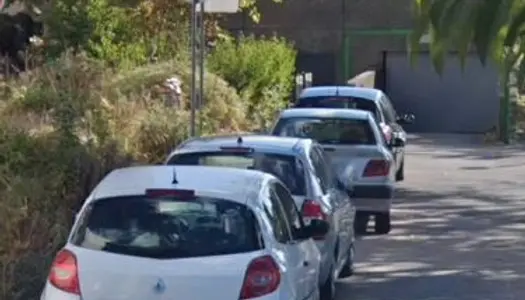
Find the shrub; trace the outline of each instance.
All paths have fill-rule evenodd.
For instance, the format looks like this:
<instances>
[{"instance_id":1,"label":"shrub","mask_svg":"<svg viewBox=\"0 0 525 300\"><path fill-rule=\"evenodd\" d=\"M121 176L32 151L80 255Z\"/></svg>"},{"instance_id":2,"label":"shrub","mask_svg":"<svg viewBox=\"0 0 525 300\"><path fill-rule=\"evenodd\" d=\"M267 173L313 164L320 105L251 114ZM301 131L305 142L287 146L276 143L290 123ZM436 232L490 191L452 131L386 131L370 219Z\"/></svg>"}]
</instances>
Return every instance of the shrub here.
<instances>
[{"instance_id":1,"label":"shrub","mask_svg":"<svg viewBox=\"0 0 525 300\"><path fill-rule=\"evenodd\" d=\"M89 56L98 59L111 67L128 68L147 63L155 56L160 59L172 58L176 57L180 59L187 58L186 50L189 44L187 36L188 19L183 1L145 0L132 3L124 1L102 0L79 1L73 0L58 0L52 2L50 12L46 21L49 42L48 55L53 59L59 56L68 49L73 49L77 51L85 51Z\"/></svg>"},{"instance_id":2,"label":"shrub","mask_svg":"<svg viewBox=\"0 0 525 300\"><path fill-rule=\"evenodd\" d=\"M4 87L6 98L0 107L0 196L2 200L0 212L0 269L0 300L37 300L52 256L63 243L73 219L73 213L87 196L98 181L112 169L133 164L160 162L170 149L188 136L188 111L174 109L165 105L161 94L155 93L155 87L168 77L176 74L181 77L186 89L190 71L184 63L171 61L148 65L129 71L116 72L103 68L100 63L82 55L67 54L53 63L40 67L20 78L7 83ZM225 81L214 75L207 73L206 96L203 114L204 134L222 130L243 130L244 111L237 93Z\"/></svg>"},{"instance_id":3,"label":"shrub","mask_svg":"<svg viewBox=\"0 0 525 300\"><path fill-rule=\"evenodd\" d=\"M296 53L292 45L282 38L262 38L258 39L253 36L242 37L237 41L230 39L225 39L219 42L215 49L209 57L208 62L209 69L223 78L239 91L243 99L247 101L247 111L250 120L254 121L253 126L266 128L273 119L276 112L286 107L293 87Z\"/></svg>"}]
</instances>

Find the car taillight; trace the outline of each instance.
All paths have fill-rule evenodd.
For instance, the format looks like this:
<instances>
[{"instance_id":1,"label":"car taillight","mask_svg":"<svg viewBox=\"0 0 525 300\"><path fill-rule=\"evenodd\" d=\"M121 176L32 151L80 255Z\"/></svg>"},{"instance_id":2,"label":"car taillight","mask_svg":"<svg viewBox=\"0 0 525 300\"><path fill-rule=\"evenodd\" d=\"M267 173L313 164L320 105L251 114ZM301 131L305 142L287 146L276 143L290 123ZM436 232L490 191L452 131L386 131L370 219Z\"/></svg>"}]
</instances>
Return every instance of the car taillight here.
<instances>
[{"instance_id":1,"label":"car taillight","mask_svg":"<svg viewBox=\"0 0 525 300\"><path fill-rule=\"evenodd\" d=\"M256 298L272 293L277 289L280 283L281 276L278 265L271 256L262 256L251 261L246 272L240 296L240 300Z\"/></svg>"},{"instance_id":2,"label":"car taillight","mask_svg":"<svg viewBox=\"0 0 525 300\"><path fill-rule=\"evenodd\" d=\"M51 267L49 278L49 282L55 287L65 292L72 293L70 294L80 295L80 286L78 276L78 272L77 261L75 255L71 252L67 250L61 250L56 256Z\"/></svg>"},{"instance_id":3,"label":"car taillight","mask_svg":"<svg viewBox=\"0 0 525 300\"><path fill-rule=\"evenodd\" d=\"M323 211L322 206L318 203L312 200L305 200L302 207L302 211L303 219L306 224L309 224L311 220L315 219L322 220L326 220L327 218L326 214ZM319 240L324 239L324 236L315 237L314 235L313 239L315 240Z\"/></svg>"},{"instance_id":4,"label":"car taillight","mask_svg":"<svg viewBox=\"0 0 525 300\"><path fill-rule=\"evenodd\" d=\"M388 161L384 160L370 160L366 166L364 171L363 173L363 177L387 176L389 174L390 168L390 164Z\"/></svg>"}]
</instances>

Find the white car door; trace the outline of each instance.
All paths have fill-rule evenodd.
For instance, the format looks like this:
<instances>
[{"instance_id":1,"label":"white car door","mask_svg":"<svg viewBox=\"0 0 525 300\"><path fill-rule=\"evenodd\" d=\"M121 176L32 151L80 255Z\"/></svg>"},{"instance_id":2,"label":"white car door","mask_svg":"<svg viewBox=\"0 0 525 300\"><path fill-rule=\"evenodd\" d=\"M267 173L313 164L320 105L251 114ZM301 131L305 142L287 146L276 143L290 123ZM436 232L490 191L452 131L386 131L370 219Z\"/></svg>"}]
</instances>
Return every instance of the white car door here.
<instances>
[{"instance_id":1,"label":"white car door","mask_svg":"<svg viewBox=\"0 0 525 300\"><path fill-rule=\"evenodd\" d=\"M304 224L299 211L289 191L280 182L274 182L271 186L270 190L272 202L277 201L286 220L287 221L291 236L291 240L286 246L287 257L289 260L289 267L292 268L296 278L298 299L315 299L317 290L320 264L320 253L312 239L300 239L299 232L303 230Z\"/></svg>"}]
</instances>

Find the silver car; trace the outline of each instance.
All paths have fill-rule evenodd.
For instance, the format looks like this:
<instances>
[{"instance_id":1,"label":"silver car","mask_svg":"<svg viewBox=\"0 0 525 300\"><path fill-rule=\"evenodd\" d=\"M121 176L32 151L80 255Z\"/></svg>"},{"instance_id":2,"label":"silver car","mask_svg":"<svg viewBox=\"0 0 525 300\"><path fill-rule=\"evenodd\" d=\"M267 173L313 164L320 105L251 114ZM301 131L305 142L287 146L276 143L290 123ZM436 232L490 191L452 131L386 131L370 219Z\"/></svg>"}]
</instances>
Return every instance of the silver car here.
<instances>
[{"instance_id":1,"label":"silver car","mask_svg":"<svg viewBox=\"0 0 525 300\"><path fill-rule=\"evenodd\" d=\"M308 224L313 219L320 219L328 221L330 225L330 232L325 236L314 239L321 253L321 268L319 276L319 282L321 293L321 299L328 300L334 299L335 281L338 277L348 277L353 273L354 251L354 233L353 226L355 210L344 187L339 184L330 168L324 151L320 145L311 139L287 138L268 136L249 135L247 136L215 136L191 139L183 143L170 154L165 163L169 165L205 165L231 167L249 169L254 169L270 173L282 181L292 194L297 206L301 208L304 221Z\"/></svg>"},{"instance_id":2,"label":"silver car","mask_svg":"<svg viewBox=\"0 0 525 300\"><path fill-rule=\"evenodd\" d=\"M276 136L283 136L307 138L314 139L320 143L331 159L331 163L341 182L346 183L351 192L351 196L356 206L355 231L360 234L366 233L369 220L372 215L375 220L375 234L388 234L391 228L390 213L394 189L396 169L394 157L391 150L392 145L387 145L381 130L371 113L363 110L349 109L303 108L292 108L282 112L272 132Z\"/></svg>"}]
</instances>

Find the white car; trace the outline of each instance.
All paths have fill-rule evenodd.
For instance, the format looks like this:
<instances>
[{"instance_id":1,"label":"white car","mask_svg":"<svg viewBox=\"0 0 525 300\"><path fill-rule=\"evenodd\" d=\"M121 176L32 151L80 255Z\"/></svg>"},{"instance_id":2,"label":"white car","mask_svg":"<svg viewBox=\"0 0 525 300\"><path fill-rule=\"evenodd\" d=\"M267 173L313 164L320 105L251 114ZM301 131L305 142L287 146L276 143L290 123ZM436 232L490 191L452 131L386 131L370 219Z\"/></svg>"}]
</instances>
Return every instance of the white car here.
<instances>
[{"instance_id":1,"label":"white car","mask_svg":"<svg viewBox=\"0 0 525 300\"><path fill-rule=\"evenodd\" d=\"M311 237L328 233L328 223L317 221L305 226L290 194L281 182L271 175L257 171L210 167L166 166L145 166L119 169L110 173L95 188L79 212L65 247L56 255L40 300L145 300L149 299L208 300L256 299L261 300L316 300L320 297L317 282L320 263L320 253Z\"/></svg>"},{"instance_id":2,"label":"white car","mask_svg":"<svg viewBox=\"0 0 525 300\"><path fill-rule=\"evenodd\" d=\"M351 194L357 210L354 224L357 233L364 234L371 216L375 218L375 234L388 234L391 229L390 211L394 190L396 172L395 161L390 146L386 142L379 126L370 112L356 109L304 108L294 108L283 111L272 131L272 135L309 138L314 139L320 143L330 158L333 167L343 183L348 182L347 174L351 174ZM352 168L351 173L346 169Z\"/></svg>"},{"instance_id":3,"label":"white car","mask_svg":"<svg viewBox=\"0 0 525 300\"><path fill-rule=\"evenodd\" d=\"M257 135L228 135L203 137L187 140L177 147L167 158L166 165L200 165L232 167L244 169L254 169L272 174L282 181L290 191L297 207L301 208L303 218L307 223L313 219L326 220L330 225L329 233L321 237L314 237L321 254L321 267L319 277L319 283L322 300L332 300L335 296L335 282L338 277L342 278L352 276L354 261L354 244L355 239L353 225L355 214L355 210L344 187L339 186L335 175L327 162L326 154L320 145L312 139L306 139Z\"/></svg>"},{"instance_id":4,"label":"white car","mask_svg":"<svg viewBox=\"0 0 525 300\"><path fill-rule=\"evenodd\" d=\"M415 118L414 114L408 114L398 115L389 97L381 90L372 88L345 86L317 86L305 88L302 92L294 107L297 108L326 108L355 109L370 111L378 123L387 143L391 146L390 149L394 156L396 172L396 180L400 181L404 180L404 169L405 145L407 141L407 135L402 126L410 124L414 122Z\"/></svg>"}]
</instances>

